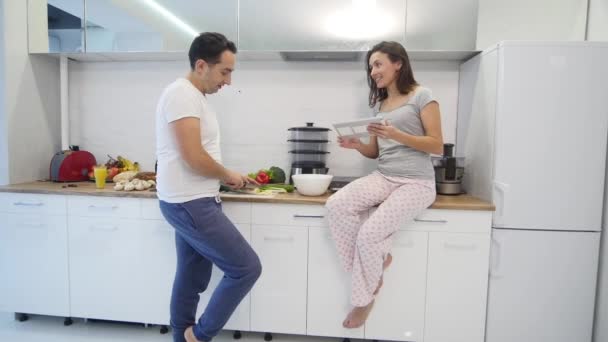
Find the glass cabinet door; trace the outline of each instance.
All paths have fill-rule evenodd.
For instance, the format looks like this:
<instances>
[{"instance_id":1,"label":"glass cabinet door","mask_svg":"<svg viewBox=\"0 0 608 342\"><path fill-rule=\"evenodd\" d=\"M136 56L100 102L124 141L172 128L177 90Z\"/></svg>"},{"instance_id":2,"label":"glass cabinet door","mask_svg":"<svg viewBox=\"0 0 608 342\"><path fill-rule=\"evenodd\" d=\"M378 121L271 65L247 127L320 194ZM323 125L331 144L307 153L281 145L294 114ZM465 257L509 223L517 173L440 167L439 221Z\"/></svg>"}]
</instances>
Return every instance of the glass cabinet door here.
<instances>
[{"instance_id":1,"label":"glass cabinet door","mask_svg":"<svg viewBox=\"0 0 608 342\"><path fill-rule=\"evenodd\" d=\"M28 0L28 48L30 53L53 53L68 52L73 53L84 52L84 33L83 29L84 7L84 0Z\"/></svg>"},{"instance_id":2,"label":"glass cabinet door","mask_svg":"<svg viewBox=\"0 0 608 342\"><path fill-rule=\"evenodd\" d=\"M236 43L237 35L237 16L238 0L205 1L195 0L86 0L86 15L87 23L86 34L87 52L150 52L187 51L194 37L201 32L208 31L220 32Z\"/></svg>"},{"instance_id":3,"label":"glass cabinet door","mask_svg":"<svg viewBox=\"0 0 608 342\"><path fill-rule=\"evenodd\" d=\"M305 1L291 0L240 0L239 9L239 46L241 50L278 51L331 51L366 50L377 42L383 40L405 41L406 0L309 0Z\"/></svg>"}]
</instances>

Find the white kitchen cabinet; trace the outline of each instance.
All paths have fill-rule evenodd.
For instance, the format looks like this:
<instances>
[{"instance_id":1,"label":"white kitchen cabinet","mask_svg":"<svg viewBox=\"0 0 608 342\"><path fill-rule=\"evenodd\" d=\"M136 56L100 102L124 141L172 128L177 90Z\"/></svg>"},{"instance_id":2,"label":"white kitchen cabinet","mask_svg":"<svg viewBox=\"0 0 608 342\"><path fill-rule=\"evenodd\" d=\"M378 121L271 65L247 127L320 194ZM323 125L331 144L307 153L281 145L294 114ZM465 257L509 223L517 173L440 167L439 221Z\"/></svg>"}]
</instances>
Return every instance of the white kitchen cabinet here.
<instances>
[{"instance_id":1,"label":"white kitchen cabinet","mask_svg":"<svg viewBox=\"0 0 608 342\"><path fill-rule=\"evenodd\" d=\"M282 205L261 203L256 203L252 205L252 222L256 224L269 225L289 226L308 227L327 227L327 211L324 206L316 205L280 204Z\"/></svg>"},{"instance_id":2,"label":"white kitchen cabinet","mask_svg":"<svg viewBox=\"0 0 608 342\"><path fill-rule=\"evenodd\" d=\"M489 233L455 233L431 232L429 238L429 249L424 342L484 342L484 326L487 296L489 253Z\"/></svg>"},{"instance_id":3,"label":"white kitchen cabinet","mask_svg":"<svg viewBox=\"0 0 608 342\"><path fill-rule=\"evenodd\" d=\"M154 324L169 325L170 321L170 300L176 265L175 238L175 229L163 220L141 220L137 226L142 230L142 234L137 236L137 240L140 240L138 252L133 264L135 277L140 283L142 296L136 298L146 303L143 307L138 307L141 312L137 315L142 318L138 322Z\"/></svg>"},{"instance_id":4,"label":"white kitchen cabinet","mask_svg":"<svg viewBox=\"0 0 608 342\"><path fill-rule=\"evenodd\" d=\"M584 41L587 21L587 14L588 0L561 0L557 3L552 0L538 0L534 1L520 0L505 1L499 0L480 0L478 5L477 48L481 50L486 49L492 45L504 40L567 41Z\"/></svg>"},{"instance_id":5,"label":"white kitchen cabinet","mask_svg":"<svg viewBox=\"0 0 608 342\"><path fill-rule=\"evenodd\" d=\"M69 216L88 217L111 218L128 218L139 219L141 216L141 200L136 198L120 198L104 197L82 196L69 196L67 200L67 208Z\"/></svg>"},{"instance_id":6,"label":"white kitchen cabinet","mask_svg":"<svg viewBox=\"0 0 608 342\"><path fill-rule=\"evenodd\" d=\"M348 329L343 327L342 323L346 316L352 308L350 302L351 276L344 271L339 261L331 234L328 228L309 227L308 279L307 335L320 336L333 336L353 338L364 338L364 328Z\"/></svg>"},{"instance_id":7,"label":"white kitchen cabinet","mask_svg":"<svg viewBox=\"0 0 608 342\"><path fill-rule=\"evenodd\" d=\"M0 311L17 312L70 317L69 300L66 216L17 213L0 213ZM41 206L34 207L41 210Z\"/></svg>"},{"instance_id":8,"label":"white kitchen cabinet","mask_svg":"<svg viewBox=\"0 0 608 342\"><path fill-rule=\"evenodd\" d=\"M223 204L223 210L249 241L262 261L262 274L249 295L241 303L224 329L308 335L407 341L481 341L484 332L491 211L426 210L412 222L405 223L396 234L392 250L393 262L384 275L384 283L365 327L345 330L341 324L350 309L350 275L342 271L328 227L326 208L321 205L230 202ZM8 277L0 283L0 310L8 311L169 325L169 304L175 269L174 229L163 219L156 199L118 198L87 196L63 196L9 193L0 195L0 271ZM202 312L223 274L215 267L208 290L201 295L197 314Z\"/></svg>"},{"instance_id":9,"label":"white kitchen cabinet","mask_svg":"<svg viewBox=\"0 0 608 342\"><path fill-rule=\"evenodd\" d=\"M365 339L371 339L410 341L423 341L426 284L427 274L427 255L428 233L424 232L410 232L400 231L395 233L393 247L391 253L393 257L392 263L384 275L384 284L377 296L373 309L365 325Z\"/></svg>"},{"instance_id":10,"label":"white kitchen cabinet","mask_svg":"<svg viewBox=\"0 0 608 342\"><path fill-rule=\"evenodd\" d=\"M251 331L257 331L306 335L307 264L308 234L306 227L290 226L253 225L251 232L252 246L259 256L262 264L262 273L251 292Z\"/></svg>"},{"instance_id":11,"label":"white kitchen cabinet","mask_svg":"<svg viewBox=\"0 0 608 342\"><path fill-rule=\"evenodd\" d=\"M0 193L0 212L21 214L44 215L66 215L66 200L65 196L57 195L30 194L24 193Z\"/></svg>"},{"instance_id":12,"label":"white kitchen cabinet","mask_svg":"<svg viewBox=\"0 0 608 342\"><path fill-rule=\"evenodd\" d=\"M133 219L90 217L69 217L68 223L69 231L69 254L71 307L72 315L76 317L94 318L146 323L153 322L168 324L168 301L175 265L175 255L171 253L173 234L173 229L160 221L152 222Z\"/></svg>"},{"instance_id":13,"label":"white kitchen cabinet","mask_svg":"<svg viewBox=\"0 0 608 342\"><path fill-rule=\"evenodd\" d=\"M240 0L238 20L239 24L239 50L268 51L331 51L358 50L365 51L378 41L383 40L405 41L405 26L406 2L401 0L356 1L344 0L336 0L332 1L316 0L304 2L300 1L270 0Z\"/></svg>"},{"instance_id":14,"label":"white kitchen cabinet","mask_svg":"<svg viewBox=\"0 0 608 342\"><path fill-rule=\"evenodd\" d=\"M248 293L247 296L243 299L230 318L224 327L227 330L231 330L250 331L250 313L251 299ZM207 290L201 293L196 317L198 318L204 311L210 299L213 292L225 274L218 268L214 264L212 272L211 279L208 285ZM235 224L239 231L245 238L249 243L250 241L251 228L249 224ZM234 206L227 206L230 208L234 208Z\"/></svg>"}]
</instances>

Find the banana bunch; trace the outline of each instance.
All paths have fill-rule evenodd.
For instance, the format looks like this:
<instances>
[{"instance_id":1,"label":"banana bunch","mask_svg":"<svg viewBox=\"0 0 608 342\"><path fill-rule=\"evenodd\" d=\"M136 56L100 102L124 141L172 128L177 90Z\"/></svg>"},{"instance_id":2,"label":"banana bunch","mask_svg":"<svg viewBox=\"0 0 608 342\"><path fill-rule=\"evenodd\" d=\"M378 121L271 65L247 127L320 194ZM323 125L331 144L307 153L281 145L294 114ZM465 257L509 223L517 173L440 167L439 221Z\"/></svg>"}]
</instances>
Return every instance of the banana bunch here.
<instances>
[{"instance_id":1,"label":"banana bunch","mask_svg":"<svg viewBox=\"0 0 608 342\"><path fill-rule=\"evenodd\" d=\"M121 156L118 156L117 158L119 162L121 162L123 166L123 171L138 171L140 170L139 163L137 162L132 162L132 161Z\"/></svg>"}]
</instances>

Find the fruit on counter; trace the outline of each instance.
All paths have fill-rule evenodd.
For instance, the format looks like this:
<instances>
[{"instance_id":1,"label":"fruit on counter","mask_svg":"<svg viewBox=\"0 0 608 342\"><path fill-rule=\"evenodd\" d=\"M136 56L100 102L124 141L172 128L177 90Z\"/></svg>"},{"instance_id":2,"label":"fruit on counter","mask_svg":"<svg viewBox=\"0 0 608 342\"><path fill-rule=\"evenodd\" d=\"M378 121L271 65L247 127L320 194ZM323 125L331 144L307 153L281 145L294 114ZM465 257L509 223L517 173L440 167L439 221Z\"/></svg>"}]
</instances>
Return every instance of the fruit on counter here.
<instances>
[{"instance_id":1,"label":"fruit on counter","mask_svg":"<svg viewBox=\"0 0 608 342\"><path fill-rule=\"evenodd\" d=\"M120 169L117 167L110 167L112 168L108 168L108 173L107 180L113 180L114 177L120 173Z\"/></svg>"},{"instance_id":2,"label":"fruit on counter","mask_svg":"<svg viewBox=\"0 0 608 342\"><path fill-rule=\"evenodd\" d=\"M124 171L113 177L113 182L118 183L122 181L130 181L133 179L134 179L138 172L134 171Z\"/></svg>"},{"instance_id":3,"label":"fruit on counter","mask_svg":"<svg viewBox=\"0 0 608 342\"><path fill-rule=\"evenodd\" d=\"M123 165L123 171L139 171L139 163L137 162L133 162L130 160L121 156L118 156L117 158L119 162L121 162Z\"/></svg>"},{"instance_id":4,"label":"fruit on counter","mask_svg":"<svg viewBox=\"0 0 608 342\"><path fill-rule=\"evenodd\" d=\"M285 183L286 178L284 170L277 166L273 166L268 169L262 169L255 173L251 173L247 175L253 179L262 184L275 183Z\"/></svg>"},{"instance_id":5,"label":"fruit on counter","mask_svg":"<svg viewBox=\"0 0 608 342\"><path fill-rule=\"evenodd\" d=\"M155 181L151 180L148 181L135 178L129 181L125 180L121 180L114 185L114 190L119 191L130 191L137 190L139 191L148 189L156 185Z\"/></svg>"}]
</instances>

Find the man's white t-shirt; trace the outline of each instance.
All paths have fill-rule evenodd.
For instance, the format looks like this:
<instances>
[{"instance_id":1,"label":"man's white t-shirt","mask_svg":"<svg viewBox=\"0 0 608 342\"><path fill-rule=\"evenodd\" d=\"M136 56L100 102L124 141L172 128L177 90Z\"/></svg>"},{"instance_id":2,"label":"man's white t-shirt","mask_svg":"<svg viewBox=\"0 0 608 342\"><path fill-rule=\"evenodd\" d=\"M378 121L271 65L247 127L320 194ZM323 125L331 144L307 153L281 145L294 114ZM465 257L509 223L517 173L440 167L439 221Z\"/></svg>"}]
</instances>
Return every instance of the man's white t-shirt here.
<instances>
[{"instance_id":1,"label":"man's white t-shirt","mask_svg":"<svg viewBox=\"0 0 608 342\"><path fill-rule=\"evenodd\" d=\"M188 80L184 78L179 78L168 86L163 92L157 105L156 120L156 132L157 180L157 195L160 200L170 203L181 203L200 198L217 196L219 192L219 179L209 178L196 173L181 157L174 133L169 124L174 121L187 117L200 118L201 138L202 146L206 151L216 162L221 163L220 140L220 134L216 115L203 94Z\"/></svg>"}]
</instances>

